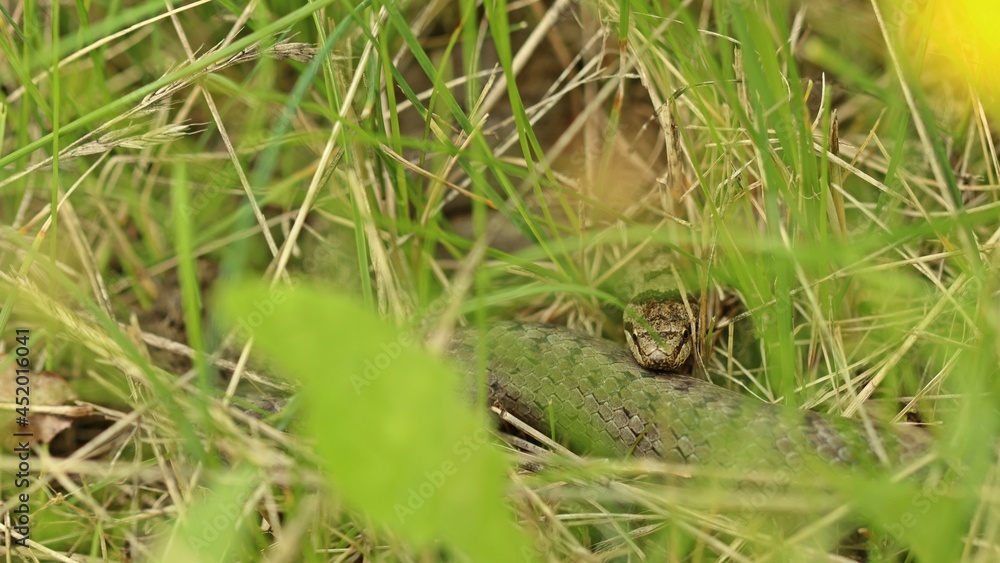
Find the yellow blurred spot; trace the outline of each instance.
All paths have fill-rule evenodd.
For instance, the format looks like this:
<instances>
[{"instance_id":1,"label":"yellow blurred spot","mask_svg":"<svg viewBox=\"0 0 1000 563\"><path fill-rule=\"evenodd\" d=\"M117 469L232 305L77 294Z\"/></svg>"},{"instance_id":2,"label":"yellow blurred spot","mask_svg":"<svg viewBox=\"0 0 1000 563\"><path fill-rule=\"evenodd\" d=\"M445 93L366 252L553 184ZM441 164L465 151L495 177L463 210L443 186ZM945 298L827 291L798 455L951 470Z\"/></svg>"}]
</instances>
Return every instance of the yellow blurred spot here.
<instances>
[{"instance_id":1,"label":"yellow blurred spot","mask_svg":"<svg viewBox=\"0 0 1000 563\"><path fill-rule=\"evenodd\" d=\"M902 0L896 4L898 15L905 19L906 55L915 58L924 56L923 61L913 60L932 81L957 82L956 87L968 83L992 111L1000 110L997 102L1000 97L1000 74L996 71L1000 65L1000 34L997 27L1000 22L1000 3L996 0L930 0L920 8L918 2Z\"/></svg>"}]
</instances>

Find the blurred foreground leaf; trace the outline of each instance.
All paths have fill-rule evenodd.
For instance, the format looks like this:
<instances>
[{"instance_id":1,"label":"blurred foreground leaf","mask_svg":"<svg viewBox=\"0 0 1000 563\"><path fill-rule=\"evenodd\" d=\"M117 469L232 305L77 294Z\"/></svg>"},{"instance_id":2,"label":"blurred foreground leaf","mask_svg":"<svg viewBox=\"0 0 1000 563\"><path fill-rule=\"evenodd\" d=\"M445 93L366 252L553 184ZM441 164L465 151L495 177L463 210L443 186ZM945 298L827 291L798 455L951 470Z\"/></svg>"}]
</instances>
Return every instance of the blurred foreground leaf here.
<instances>
[{"instance_id":1,"label":"blurred foreground leaf","mask_svg":"<svg viewBox=\"0 0 1000 563\"><path fill-rule=\"evenodd\" d=\"M204 488L197 490L196 498L183 517L179 518L174 533L166 535L155 560L166 561L215 562L252 558L255 554L249 549L250 525L248 514L253 514L252 503L248 509L247 503L260 480L250 471L242 469L216 479Z\"/></svg>"},{"instance_id":2,"label":"blurred foreground leaf","mask_svg":"<svg viewBox=\"0 0 1000 563\"><path fill-rule=\"evenodd\" d=\"M312 287L266 289L259 286L239 286L223 291L219 299L222 311L243 336L255 335L255 349L264 353L278 370L301 381L308 411L307 427L337 494L376 523L419 545L440 541L477 561L520 561L531 550L513 522L513 514L505 500L506 462L491 444L487 417L462 400L458 376L420 348L411 335L400 332L346 297Z\"/></svg>"}]
</instances>

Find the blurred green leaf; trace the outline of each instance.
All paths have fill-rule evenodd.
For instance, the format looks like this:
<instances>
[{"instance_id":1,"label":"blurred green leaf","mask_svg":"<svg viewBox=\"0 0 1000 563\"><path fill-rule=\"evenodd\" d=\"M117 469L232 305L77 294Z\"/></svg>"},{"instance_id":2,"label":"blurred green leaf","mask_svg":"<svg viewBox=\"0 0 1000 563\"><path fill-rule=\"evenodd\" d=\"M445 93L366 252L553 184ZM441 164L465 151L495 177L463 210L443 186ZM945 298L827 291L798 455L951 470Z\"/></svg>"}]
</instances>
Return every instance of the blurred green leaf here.
<instances>
[{"instance_id":1,"label":"blurred green leaf","mask_svg":"<svg viewBox=\"0 0 1000 563\"><path fill-rule=\"evenodd\" d=\"M966 503L956 498L953 488L942 483L935 487L919 487L913 483L890 483L856 479L844 481L845 490L855 502L859 511L878 523L881 529L911 548L919 561L954 561L959 559L962 548L962 529L966 526L969 508Z\"/></svg>"},{"instance_id":2,"label":"blurred green leaf","mask_svg":"<svg viewBox=\"0 0 1000 563\"><path fill-rule=\"evenodd\" d=\"M167 536L155 560L167 561L216 562L232 561L254 556L246 548L248 543L243 540L250 534L250 523L247 518L248 513L256 516L256 511L245 510L247 501L260 481L248 469L229 473L223 478L206 488L195 490L196 500L178 521L175 532Z\"/></svg>"},{"instance_id":3,"label":"blurred green leaf","mask_svg":"<svg viewBox=\"0 0 1000 563\"><path fill-rule=\"evenodd\" d=\"M440 541L477 561L519 561L532 550L514 525L513 513L504 500L506 461L490 443L487 418L462 400L457 375L421 349L413 337L395 329L348 298L313 287L267 289L246 285L223 290L219 303L233 326L256 337L256 349L265 353L279 370L302 381L308 414L307 427L337 493L354 508L365 512L374 522L420 545Z\"/></svg>"}]
</instances>

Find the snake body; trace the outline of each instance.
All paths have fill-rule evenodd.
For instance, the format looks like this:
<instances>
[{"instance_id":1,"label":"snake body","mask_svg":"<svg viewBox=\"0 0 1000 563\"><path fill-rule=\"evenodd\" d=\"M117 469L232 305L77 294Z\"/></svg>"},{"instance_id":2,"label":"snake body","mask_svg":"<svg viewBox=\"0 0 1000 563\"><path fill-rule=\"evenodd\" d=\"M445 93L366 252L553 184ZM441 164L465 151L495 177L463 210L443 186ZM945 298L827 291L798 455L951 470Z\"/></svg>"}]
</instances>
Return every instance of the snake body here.
<instances>
[{"instance_id":1,"label":"snake body","mask_svg":"<svg viewBox=\"0 0 1000 563\"><path fill-rule=\"evenodd\" d=\"M515 322L497 322L482 332L467 328L455 335L454 352L475 373L477 349L486 352L488 400L546 434L551 434L577 452L614 457L655 455L668 461L726 467L799 467L814 460L829 464L854 465L899 462L922 450L923 436L897 428L866 428L860 421L766 403L693 377L653 372L640 367L621 345L553 326ZM484 347L475 345L484 337Z\"/></svg>"}]
</instances>

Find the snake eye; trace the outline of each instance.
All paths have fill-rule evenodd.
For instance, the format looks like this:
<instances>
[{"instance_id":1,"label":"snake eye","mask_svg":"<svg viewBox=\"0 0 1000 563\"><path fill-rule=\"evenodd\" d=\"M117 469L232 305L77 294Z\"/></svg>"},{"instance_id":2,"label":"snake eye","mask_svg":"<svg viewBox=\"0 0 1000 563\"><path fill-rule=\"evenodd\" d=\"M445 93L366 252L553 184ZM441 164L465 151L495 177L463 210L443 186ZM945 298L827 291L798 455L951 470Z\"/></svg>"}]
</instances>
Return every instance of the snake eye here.
<instances>
[{"instance_id":1,"label":"snake eye","mask_svg":"<svg viewBox=\"0 0 1000 563\"><path fill-rule=\"evenodd\" d=\"M629 326L624 330L627 341L632 342L638 342L638 338L633 327Z\"/></svg>"}]
</instances>

